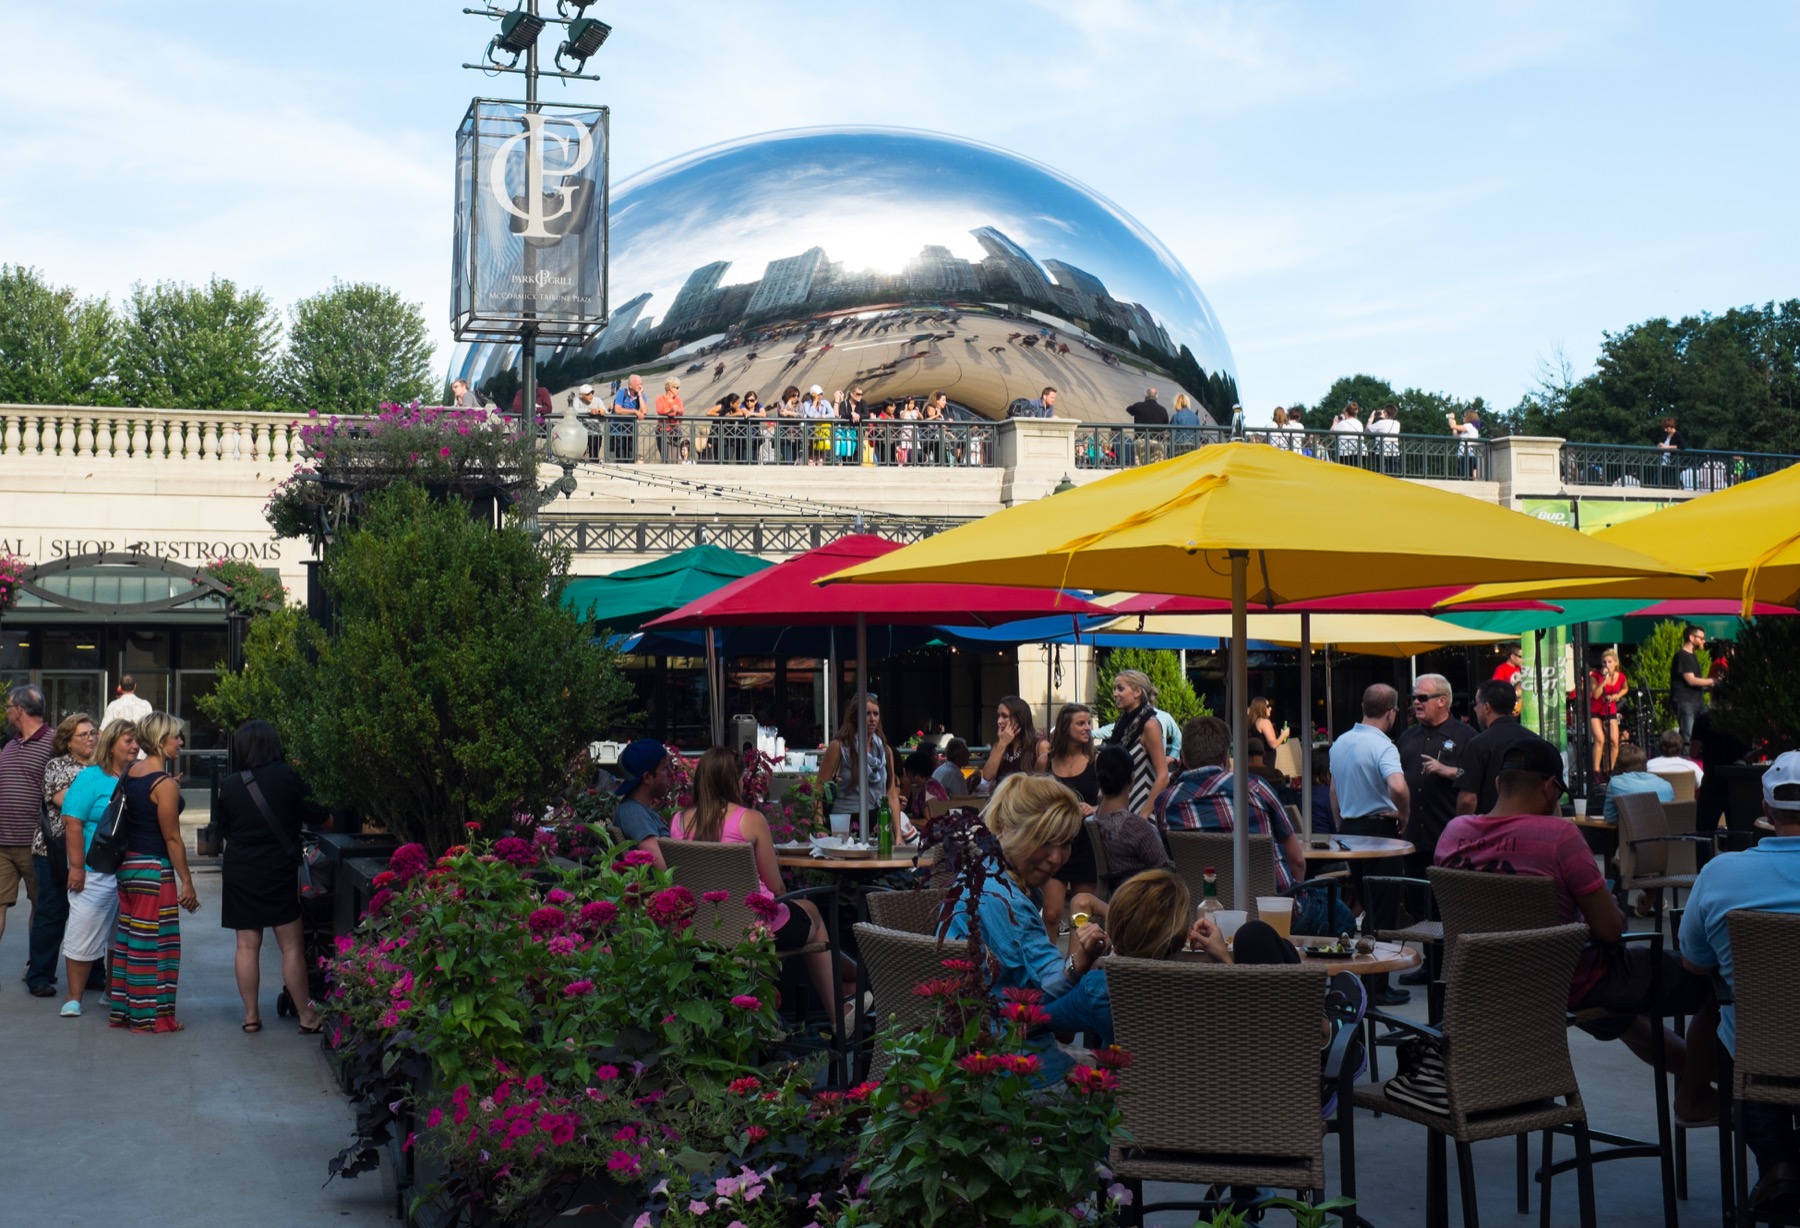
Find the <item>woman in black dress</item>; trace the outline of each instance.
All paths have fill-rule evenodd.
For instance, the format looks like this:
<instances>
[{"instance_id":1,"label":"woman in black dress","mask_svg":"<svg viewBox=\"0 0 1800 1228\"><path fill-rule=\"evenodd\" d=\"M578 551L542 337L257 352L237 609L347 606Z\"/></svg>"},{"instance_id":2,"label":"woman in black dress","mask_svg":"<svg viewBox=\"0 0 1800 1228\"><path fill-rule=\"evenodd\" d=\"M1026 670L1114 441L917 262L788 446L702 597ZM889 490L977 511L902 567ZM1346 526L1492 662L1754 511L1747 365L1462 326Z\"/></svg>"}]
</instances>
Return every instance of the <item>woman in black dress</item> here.
<instances>
[{"instance_id":1,"label":"woman in black dress","mask_svg":"<svg viewBox=\"0 0 1800 1228\"><path fill-rule=\"evenodd\" d=\"M1059 710L1050 739L1048 769L1055 778L1078 796L1084 818L1094 815L1100 798L1095 763L1092 710L1083 704L1068 703ZM1047 928L1054 934L1060 928L1066 900L1078 893L1094 893L1097 889L1097 860L1086 824L1074 837L1067 861L1043 887Z\"/></svg>"},{"instance_id":2,"label":"woman in black dress","mask_svg":"<svg viewBox=\"0 0 1800 1228\"><path fill-rule=\"evenodd\" d=\"M240 772L226 777L220 787L214 820L224 841L222 925L237 931L236 978L245 1009L243 1030L249 1034L262 1030L258 1001L263 929L273 929L281 952L283 982L298 1008L301 1033L317 1034L323 1017L310 997L304 960L297 878L301 853L300 832L309 819L322 818L310 798L308 787L283 759L276 730L265 721L249 721L235 731L233 749Z\"/></svg>"}]
</instances>

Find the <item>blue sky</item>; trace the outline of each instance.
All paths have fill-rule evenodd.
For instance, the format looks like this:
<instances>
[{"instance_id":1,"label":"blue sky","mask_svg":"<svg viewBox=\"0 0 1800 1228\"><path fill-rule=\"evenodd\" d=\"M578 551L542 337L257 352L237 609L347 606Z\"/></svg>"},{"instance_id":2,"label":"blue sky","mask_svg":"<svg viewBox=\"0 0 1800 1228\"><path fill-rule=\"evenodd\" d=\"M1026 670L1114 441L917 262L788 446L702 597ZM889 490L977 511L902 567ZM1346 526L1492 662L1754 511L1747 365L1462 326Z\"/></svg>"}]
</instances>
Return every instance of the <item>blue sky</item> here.
<instances>
[{"instance_id":1,"label":"blue sky","mask_svg":"<svg viewBox=\"0 0 1800 1228\"><path fill-rule=\"evenodd\" d=\"M1010 148L1073 175L1131 211L1187 265L1224 323L1253 419L1282 402L1315 401L1335 376L1359 372L1510 406L1560 350L1580 375L1590 369L1603 333L1642 320L1800 296L1792 78L1800 37L1800 4L1548 4L1200 3L1189 0L980 0L834 4L676 0L593 7L615 32L591 66L606 79L544 94L612 106L614 179L696 147L759 131L815 124L884 124L946 131ZM135 280L230 278L263 288L282 306L339 278L385 282L424 304L446 362L452 132L472 95L516 97L517 80L465 72L492 30L455 0L318 0L297 4L6 1L11 54L0 84L0 262L25 263L86 293L121 296Z\"/></svg>"}]
</instances>

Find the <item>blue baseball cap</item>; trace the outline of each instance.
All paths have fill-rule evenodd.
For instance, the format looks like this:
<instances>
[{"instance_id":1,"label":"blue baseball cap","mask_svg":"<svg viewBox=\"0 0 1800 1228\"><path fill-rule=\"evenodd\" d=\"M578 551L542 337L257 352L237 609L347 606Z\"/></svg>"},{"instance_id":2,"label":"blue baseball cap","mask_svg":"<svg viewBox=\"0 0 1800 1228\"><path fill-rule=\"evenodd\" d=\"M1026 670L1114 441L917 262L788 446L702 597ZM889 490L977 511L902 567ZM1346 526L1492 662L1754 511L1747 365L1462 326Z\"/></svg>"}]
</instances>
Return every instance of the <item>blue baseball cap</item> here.
<instances>
[{"instance_id":1,"label":"blue baseball cap","mask_svg":"<svg viewBox=\"0 0 1800 1228\"><path fill-rule=\"evenodd\" d=\"M622 777L615 791L617 796L624 797L628 795L668 757L667 747L657 739L644 738L631 742L619 756L618 767Z\"/></svg>"}]
</instances>

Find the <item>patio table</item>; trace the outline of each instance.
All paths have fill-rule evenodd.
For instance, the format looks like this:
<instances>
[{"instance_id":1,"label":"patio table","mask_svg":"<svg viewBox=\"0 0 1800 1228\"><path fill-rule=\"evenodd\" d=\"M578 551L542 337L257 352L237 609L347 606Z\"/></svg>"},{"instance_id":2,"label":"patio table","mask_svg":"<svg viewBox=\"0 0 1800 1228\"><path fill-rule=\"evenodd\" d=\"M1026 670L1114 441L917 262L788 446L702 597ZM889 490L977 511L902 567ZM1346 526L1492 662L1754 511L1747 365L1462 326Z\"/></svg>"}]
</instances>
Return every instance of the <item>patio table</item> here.
<instances>
[{"instance_id":1,"label":"patio table","mask_svg":"<svg viewBox=\"0 0 1800 1228\"><path fill-rule=\"evenodd\" d=\"M1304 958L1304 963L1330 974L1347 971L1359 976L1408 971L1419 966L1423 959L1421 951L1396 943L1378 942L1370 955L1359 955ZM1297 949L1329 944L1334 939L1297 937L1292 940ZM1200 962L1207 958L1202 952L1181 951L1172 958L1179 961Z\"/></svg>"}]
</instances>

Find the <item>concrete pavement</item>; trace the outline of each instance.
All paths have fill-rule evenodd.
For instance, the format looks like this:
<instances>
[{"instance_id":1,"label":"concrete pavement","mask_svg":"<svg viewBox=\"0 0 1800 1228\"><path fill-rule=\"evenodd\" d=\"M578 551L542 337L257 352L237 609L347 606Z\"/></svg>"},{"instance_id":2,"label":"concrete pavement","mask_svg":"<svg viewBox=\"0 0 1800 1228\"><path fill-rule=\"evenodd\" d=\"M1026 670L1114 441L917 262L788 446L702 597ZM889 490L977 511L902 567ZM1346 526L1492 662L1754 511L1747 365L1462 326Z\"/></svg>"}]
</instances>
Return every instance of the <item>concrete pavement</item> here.
<instances>
[{"instance_id":1,"label":"concrete pavement","mask_svg":"<svg viewBox=\"0 0 1800 1228\"><path fill-rule=\"evenodd\" d=\"M262 965L262 1033L245 1035L233 970L234 936L219 925L219 874L216 863L195 865L201 911L182 918L183 945L178 1014L187 1030L169 1035L135 1035L108 1028L105 1011L90 992L80 1019L58 1018L62 997L31 998L15 972L26 960L29 908L22 902L12 910L0 950L0 1029L7 1092L0 1115L0 1224L52 1228L100 1223L146 1228L392 1226L393 1184L384 1172L324 1185L327 1160L347 1141L353 1118L315 1038L296 1035L296 1022L275 1016L280 967L272 935L265 938Z\"/></svg>"}]
</instances>

